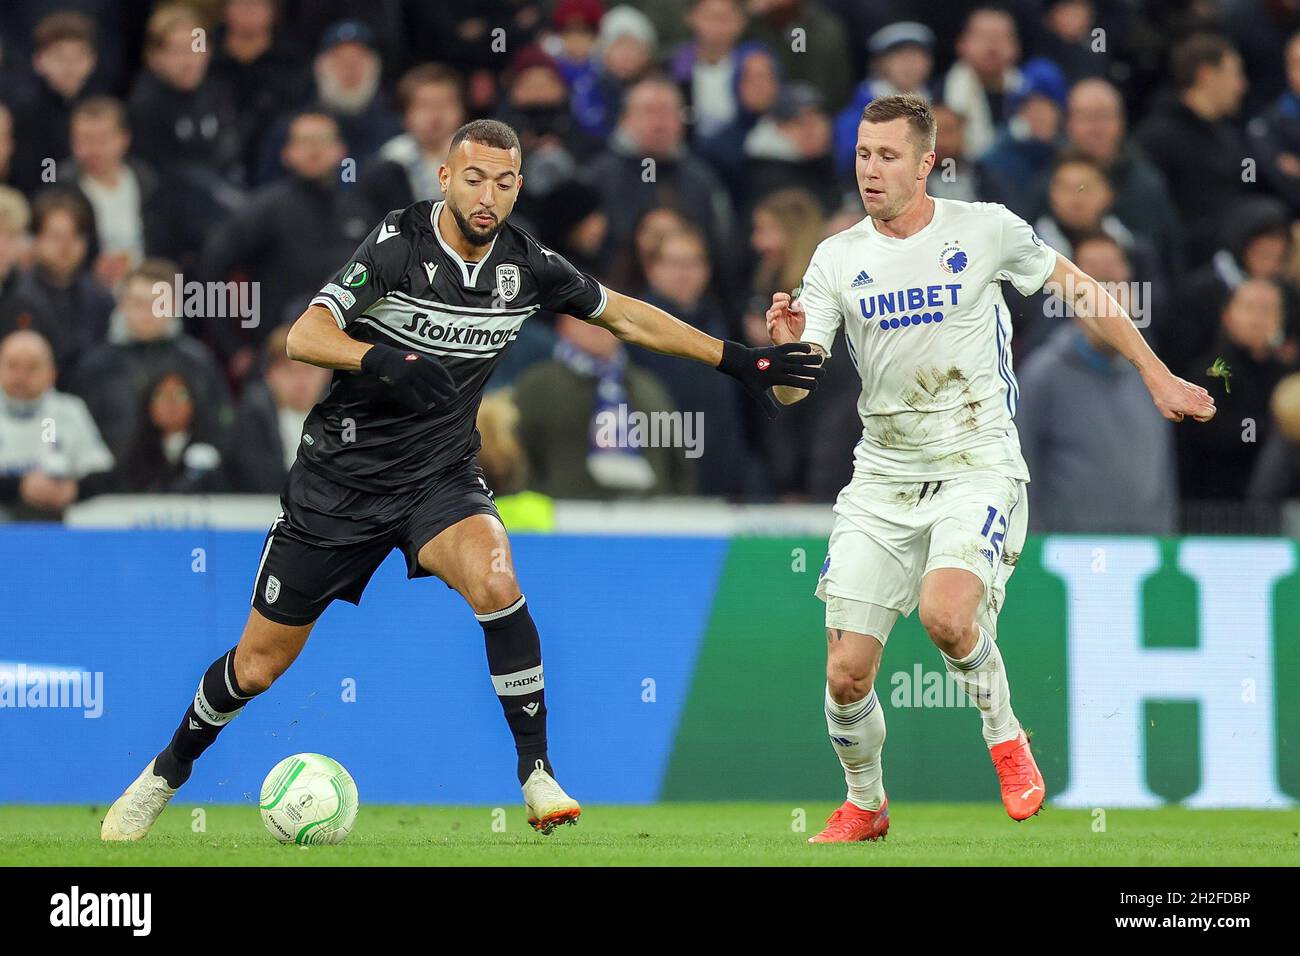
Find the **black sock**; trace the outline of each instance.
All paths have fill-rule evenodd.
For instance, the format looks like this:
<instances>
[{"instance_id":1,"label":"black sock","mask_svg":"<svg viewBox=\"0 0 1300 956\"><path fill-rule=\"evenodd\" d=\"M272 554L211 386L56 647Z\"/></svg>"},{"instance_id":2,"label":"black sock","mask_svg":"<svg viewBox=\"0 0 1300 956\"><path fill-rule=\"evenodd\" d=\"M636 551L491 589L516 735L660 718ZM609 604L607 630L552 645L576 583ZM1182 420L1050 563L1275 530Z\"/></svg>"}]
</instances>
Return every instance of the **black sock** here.
<instances>
[{"instance_id":1,"label":"black sock","mask_svg":"<svg viewBox=\"0 0 1300 956\"><path fill-rule=\"evenodd\" d=\"M190 777L194 760L212 744L223 727L238 714L246 702L254 696L243 691L237 682L234 671L234 648L210 665L201 680L194 699L167 747L156 756L155 771L165 779L169 787L178 788Z\"/></svg>"},{"instance_id":2,"label":"black sock","mask_svg":"<svg viewBox=\"0 0 1300 956\"><path fill-rule=\"evenodd\" d=\"M537 630L522 595L515 603L499 611L476 616L484 629L487 657L492 681L515 741L518 758L517 772L521 785L539 764L547 773L554 774L547 755L546 712L540 642Z\"/></svg>"}]
</instances>

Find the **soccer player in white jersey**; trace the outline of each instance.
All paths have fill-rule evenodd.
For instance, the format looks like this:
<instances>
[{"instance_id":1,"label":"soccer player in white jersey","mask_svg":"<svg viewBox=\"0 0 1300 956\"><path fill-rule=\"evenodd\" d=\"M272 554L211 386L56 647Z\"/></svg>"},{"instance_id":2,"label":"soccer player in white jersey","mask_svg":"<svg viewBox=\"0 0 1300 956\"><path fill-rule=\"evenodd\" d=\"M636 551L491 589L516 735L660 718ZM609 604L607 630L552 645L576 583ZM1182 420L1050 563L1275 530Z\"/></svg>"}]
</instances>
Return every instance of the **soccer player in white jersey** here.
<instances>
[{"instance_id":1,"label":"soccer player in white jersey","mask_svg":"<svg viewBox=\"0 0 1300 956\"><path fill-rule=\"evenodd\" d=\"M845 771L849 796L811 843L875 840L889 831L888 802L881 778L885 720L873 685L892 625L918 607L920 619L950 673L978 708L1006 810L1017 821L1037 814L1047 791L1014 711L996 635L997 614L1025 538L1028 477L1013 420L1019 395L1011 361L1011 324L1000 283L1008 280L1024 295L1046 287L1067 300L1074 312L1139 370L1156 406L1168 420L1212 418L1215 404L1206 391L1173 375L1147 345L1122 307L1098 283L1041 241L1027 224L1001 205L934 199L925 190L935 159L935 120L925 101L911 95L877 99L864 110L856 146L856 179L867 215L860 223L820 243L795 294L776 293L765 320L773 343L807 342L828 358L837 332L844 330L848 354L864 382L858 408L865 430L854 452L854 476L834 505L835 520L816 593L825 602L828 652L825 710L831 741ZM809 394L796 388L776 388L777 400L789 405Z\"/></svg>"}]
</instances>

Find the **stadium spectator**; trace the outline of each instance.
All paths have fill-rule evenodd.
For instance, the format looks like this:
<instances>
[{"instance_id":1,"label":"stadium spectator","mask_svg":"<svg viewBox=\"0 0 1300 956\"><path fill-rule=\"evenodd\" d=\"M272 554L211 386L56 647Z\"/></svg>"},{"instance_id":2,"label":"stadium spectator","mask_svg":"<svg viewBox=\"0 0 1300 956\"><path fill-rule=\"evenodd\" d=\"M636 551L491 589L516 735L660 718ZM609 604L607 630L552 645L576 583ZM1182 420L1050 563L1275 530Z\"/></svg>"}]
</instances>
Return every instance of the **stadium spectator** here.
<instances>
[{"instance_id":1,"label":"stadium spectator","mask_svg":"<svg viewBox=\"0 0 1300 956\"><path fill-rule=\"evenodd\" d=\"M607 274L612 248L609 239L609 218L602 205L600 191L583 180L575 179L562 182L543 197L537 209L537 237L548 247L561 255L581 272L599 276Z\"/></svg>"},{"instance_id":2,"label":"stadium spectator","mask_svg":"<svg viewBox=\"0 0 1300 956\"><path fill-rule=\"evenodd\" d=\"M935 38L929 27L914 21L897 21L881 28L870 37L866 46L870 57L870 74L856 89L848 104L834 118L834 158L839 172L846 181L852 181L856 145L862 112L873 100L885 96L908 93L922 96L929 100Z\"/></svg>"},{"instance_id":3,"label":"stadium spectator","mask_svg":"<svg viewBox=\"0 0 1300 956\"><path fill-rule=\"evenodd\" d=\"M520 198L518 213L532 224L536 219L535 201L562 182L577 175L580 161L595 155L600 149L600 143L578 130L570 109L567 87L556 63L539 45L533 45L523 50L512 59L504 80L506 98L496 117L514 127L519 137L523 155L521 174L528 186Z\"/></svg>"},{"instance_id":4,"label":"stadium spectator","mask_svg":"<svg viewBox=\"0 0 1300 956\"><path fill-rule=\"evenodd\" d=\"M1097 42L1097 7L1093 0L1048 0L1043 6L1042 18L1034 47L1037 53L1060 66L1071 84L1084 79L1107 76L1111 65L1111 53L1106 44Z\"/></svg>"},{"instance_id":5,"label":"stadium spectator","mask_svg":"<svg viewBox=\"0 0 1300 956\"><path fill-rule=\"evenodd\" d=\"M246 206L213 230L203 252L199 272L208 281L226 281L236 276L259 284L260 314L255 325L236 318L215 318L209 321L204 336L231 365L234 377L242 379L247 373L263 340L283 320L290 305L315 292L325 280L331 263L346 261L374 225L375 216L358 190L341 189L340 168L346 149L332 115L309 109L292 120L282 158L289 175L256 191Z\"/></svg>"},{"instance_id":6,"label":"stadium spectator","mask_svg":"<svg viewBox=\"0 0 1300 956\"><path fill-rule=\"evenodd\" d=\"M305 105L311 94L310 76L303 51L277 23L278 0L224 0L222 22L214 32L214 48L210 73L227 90L238 107L236 121L240 145L241 181L255 183L259 145L276 118L286 110Z\"/></svg>"},{"instance_id":7,"label":"stadium spectator","mask_svg":"<svg viewBox=\"0 0 1300 956\"><path fill-rule=\"evenodd\" d=\"M519 435L529 461L529 488L556 498L601 499L650 495L687 495L695 488L694 466L683 447L648 446L635 440L633 412L649 416L677 411L665 386L651 374L629 363L623 345L605 328L562 314L556 327L560 337L553 358L530 367L514 384L514 398L520 410ZM680 437L685 440L687 424L695 425L689 416L681 419ZM649 428L642 427L639 435L649 442Z\"/></svg>"},{"instance_id":8,"label":"stadium spectator","mask_svg":"<svg viewBox=\"0 0 1300 956\"><path fill-rule=\"evenodd\" d=\"M1022 217L1033 216L1031 197L1025 186L1044 174L1051 168L1061 142L1062 117L1066 104L1067 87L1064 73L1051 61L1037 58L1023 65L1021 85L1008 98L1008 107L1012 115L1005 129L1000 132L980 162L984 175L984 199L1002 203Z\"/></svg>"},{"instance_id":9,"label":"stadium spectator","mask_svg":"<svg viewBox=\"0 0 1300 956\"><path fill-rule=\"evenodd\" d=\"M812 253L825 234L825 220L822 208L814 196L801 189L775 191L759 203L752 212L749 251L755 263L741 329L742 340L752 345L769 342L764 314L774 291L794 292L799 286ZM814 424L822 409L830 403L819 386L819 403L808 402L785 408L775 422L759 423L751 405L745 405L750 434L763 460L772 492L785 501L807 500Z\"/></svg>"},{"instance_id":10,"label":"stadium spectator","mask_svg":"<svg viewBox=\"0 0 1300 956\"><path fill-rule=\"evenodd\" d=\"M1186 231L1188 263L1199 266L1216 251L1218 225L1247 190L1244 179L1245 142L1232 122L1247 87L1239 55L1226 39L1212 34L1196 34L1180 42L1171 53L1170 66L1177 96L1158 101L1136 132L1137 142L1164 174Z\"/></svg>"},{"instance_id":11,"label":"stadium spectator","mask_svg":"<svg viewBox=\"0 0 1300 956\"><path fill-rule=\"evenodd\" d=\"M173 290L178 275L174 264L163 260L145 260L124 278L110 325L110 341L89 351L81 361L73 378L73 391L86 402L115 458L121 462L130 440L136 432L144 395L163 371L176 371L188 382L194 397L195 416L204 434L217 434L230 423L229 396L224 374L206 346L183 333Z\"/></svg>"},{"instance_id":12,"label":"stadium spectator","mask_svg":"<svg viewBox=\"0 0 1300 956\"><path fill-rule=\"evenodd\" d=\"M755 264L750 285L750 300L744 319L744 337L752 346L768 341L764 314L774 292L791 292L800 285L806 266L822 236L825 216L814 196L804 190L786 189L771 194L758 203L751 216L750 250Z\"/></svg>"},{"instance_id":13,"label":"stadium spectator","mask_svg":"<svg viewBox=\"0 0 1300 956\"><path fill-rule=\"evenodd\" d=\"M556 62L566 86L571 89L578 83L589 84L597 71L596 42L601 22L606 10L601 0L558 0L551 15L550 24L553 31L544 45Z\"/></svg>"},{"instance_id":14,"label":"stadium spectator","mask_svg":"<svg viewBox=\"0 0 1300 956\"><path fill-rule=\"evenodd\" d=\"M555 528L555 503L552 497L527 489L527 460L518 436L519 411L507 389L486 394L480 403L475 420L482 443L476 457L489 487L493 490L493 499L502 522L510 532L550 532Z\"/></svg>"},{"instance_id":15,"label":"stadium spectator","mask_svg":"<svg viewBox=\"0 0 1300 956\"><path fill-rule=\"evenodd\" d=\"M1300 215L1300 30L1288 40L1285 50L1286 88L1264 112L1247 126L1251 154L1258 157L1261 176L1270 189L1286 201L1293 215Z\"/></svg>"},{"instance_id":16,"label":"stadium spectator","mask_svg":"<svg viewBox=\"0 0 1300 956\"><path fill-rule=\"evenodd\" d=\"M114 287L128 271L150 255L171 254L184 268L192 262L210 222L188 214L187 193L178 197L174 182L168 179L165 186L157 170L142 160L128 154L131 141L124 105L110 97L88 97L74 109L71 125L71 160L59 163L58 182L75 184L93 207L98 255L94 263L95 276L107 287Z\"/></svg>"},{"instance_id":17,"label":"stadium spectator","mask_svg":"<svg viewBox=\"0 0 1300 956\"><path fill-rule=\"evenodd\" d=\"M1261 444L1268 440L1271 424L1269 404L1272 391L1287 370L1276 355L1283 335L1283 297L1279 286L1271 280L1252 278L1241 282L1232 292L1223 310L1220 330L1211 347L1192 360L1186 379L1213 391L1218 411L1212 421L1178 429L1180 487L1184 501L1243 499ZM1230 376L1227 383L1217 383L1209 371L1218 360L1227 365Z\"/></svg>"},{"instance_id":18,"label":"stadium spectator","mask_svg":"<svg viewBox=\"0 0 1300 956\"><path fill-rule=\"evenodd\" d=\"M458 74L444 66L429 63L416 66L405 73L397 86L397 99L402 116L404 131L380 147L359 185L376 218L424 199L442 199L438 170L445 161L451 137L465 121L462 81Z\"/></svg>"},{"instance_id":19,"label":"stadium spectator","mask_svg":"<svg viewBox=\"0 0 1300 956\"><path fill-rule=\"evenodd\" d=\"M726 250L732 223L732 208L725 191L708 165L694 155L685 144L681 95L674 83L661 77L643 79L628 91L619 125L611 137L608 148L591 163L591 176L602 192L603 201L610 216L611 234L620 245L630 240L638 220L649 209L669 203L690 211L696 222L704 229L711 251Z\"/></svg>"},{"instance_id":20,"label":"stadium spectator","mask_svg":"<svg viewBox=\"0 0 1300 956\"><path fill-rule=\"evenodd\" d=\"M1062 255L1072 259L1075 240L1098 231L1108 235L1122 246L1134 277L1148 293L1129 302L1135 317L1150 327L1165 315L1166 281L1153 247L1146 238L1131 231L1113 213L1114 194L1103 169L1093 160L1081 154L1066 152L1056 158L1050 180L1048 211L1033 222L1034 229L1042 240ZM1017 346L1022 354L1034 348L1050 330L1047 317L1054 314L1047 306L1048 293L1040 292L1029 300L1041 303L1042 308L1028 310L1044 320L1016 330L1025 337ZM1014 290L1007 290L1008 303L1019 296Z\"/></svg>"},{"instance_id":21,"label":"stadium spectator","mask_svg":"<svg viewBox=\"0 0 1300 956\"><path fill-rule=\"evenodd\" d=\"M648 16L626 4L610 9L601 20L593 53L595 69L571 79L570 87L573 115L579 129L603 142L612 131L626 90L633 84L648 75L654 67L657 47L657 34Z\"/></svg>"},{"instance_id":22,"label":"stadium spectator","mask_svg":"<svg viewBox=\"0 0 1300 956\"><path fill-rule=\"evenodd\" d=\"M210 196L213 202L233 203L228 184L239 175L240 142L235 107L225 86L208 73L211 53L207 39L207 24L197 9L185 3L167 3L155 9L148 21L145 42L145 70L138 74L127 101L133 149L143 160Z\"/></svg>"},{"instance_id":23,"label":"stadium spectator","mask_svg":"<svg viewBox=\"0 0 1300 956\"><path fill-rule=\"evenodd\" d=\"M1300 374L1291 374L1279 381L1272 394L1270 401L1273 425L1270 436L1263 442L1247 491L1248 501L1274 503L1289 499L1300 499Z\"/></svg>"},{"instance_id":24,"label":"stadium spectator","mask_svg":"<svg viewBox=\"0 0 1300 956\"><path fill-rule=\"evenodd\" d=\"M503 53L521 50L536 40L545 23L547 10L539 0L445 0L437 3L403 3L407 35L420 40L420 60L430 59L451 66L466 78L466 105L469 116L491 114L498 97L500 74L505 63ZM505 52L500 46L503 36L509 39Z\"/></svg>"},{"instance_id":25,"label":"stadium spectator","mask_svg":"<svg viewBox=\"0 0 1300 956\"><path fill-rule=\"evenodd\" d=\"M35 331L14 331L0 340L0 518L48 520L55 518L72 503L111 489L113 459L81 398L55 390L56 367L50 345Z\"/></svg>"},{"instance_id":26,"label":"stadium spectator","mask_svg":"<svg viewBox=\"0 0 1300 956\"><path fill-rule=\"evenodd\" d=\"M738 76L745 54L756 45L739 43L747 22L740 0L695 0L687 16L693 39L674 50L667 65L669 73L682 89L683 100L690 112L692 139L713 137L737 120L740 109L737 93Z\"/></svg>"},{"instance_id":27,"label":"stadium spectator","mask_svg":"<svg viewBox=\"0 0 1300 956\"><path fill-rule=\"evenodd\" d=\"M956 45L957 59L943 79L941 100L964 118L964 158L977 161L992 144L1001 128L1012 115L1007 99L1021 84L1020 72L1016 65L1020 57L1020 45L1016 23L1007 11L990 7L978 7L970 13Z\"/></svg>"},{"instance_id":28,"label":"stadium spectator","mask_svg":"<svg viewBox=\"0 0 1300 956\"><path fill-rule=\"evenodd\" d=\"M771 113L759 121L744 140L746 189L751 202L756 202L776 191L789 188L799 188L816 197L825 212L839 205L841 193L831 152L832 130L830 119L823 109L820 92L809 84L795 81L782 87Z\"/></svg>"},{"instance_id":29,"label":"stadium spectator","mask_svg":"<svg viewBox=\"0 0 1300 956\"><path fill-rule=\"evenodd\" d=\"M1065 130L1068 148L1091 157L1103 166L1115 194L1113 213L1130 229L1149 238L1159 254L1165 273L1175 275L1181 271L1183 260L1183 237L1181 221L1171 199L1163 174L1126 135L1125 103L1117 89L1105 80L1093 78L1080 81L1071 88L1067 102ZM1046 174L1035 190L1033 215L1038 214L1046 203Z\"/></svg>"},{"instance_id":30,"label":"stadium spectator","mask_svg":"<svg viewBox=\"0 0 1300 956\"><path fill-rule=\"evenodd\" d=\"M1217 21L1232 40L1241 55L1249 86L1244 105L1245 115L1254 115L1285 90L1287 81L1285 65L1288 41L1300 28L1300 6L1290 0L1230 0L1213 6Z\"/></svg>"},{"instance_id":31,"label":"stadium spectator","mask_svg":"<svg viewBox=\"0 0 1300 956\"><path fill-rule=\"evenodd\" d=\"M1031 474L1029 518L1031 529L1045 532L1170 534L1176 530L1177 508L1173 430L1152 403L1140 373L1080 320L1074 319L1052 331L1047 341L1023 362L1017 372L1021 393L1016 422L1023 454ZM1133 274L1122 245L1104 233L1081 237L1074 247L1073 261L1084 271L1112 289L1121 306L1129 308L1128 291Z\"/></svg>"},{"instance_id":32,"label":"stadium spectator","mask_svg":"<svg viewBox=\"0 0 1300 956\"><path fill-rule=\"evenodd\" d=\"M30 329L38 332L48 341L58 342L55 353L68 347L65 343L67 338L48 302L36 286L31 277L20 265L26 253L27 232L31 217L29 203L19 191L7 186L0 186L0 336L16 330Z\"/></svg>"},{"instance_id":33,"label":"stadium spectator","mask_svg":"<svg viewBox=\"0 0 1300 956\"><path fill-rule=\"evenodd\" d=\"M670 49L690 40L691 34L687 18L694 0L625 0L625 4L643 13L652 25L661 46L666 49Z\"/></svg>"},{"instance_id":34,"label":"stadium spectator","mask_svg":"<svg viewBox=\"0 0 1300 956\"><path fill-rule=\"evenodd\" d=\"M14 167L13 160L15 148L13 118L11 111L5 103L0 102L0 185L14 185Z\"/></svg>"},{"instance_id":35,"label":"stadium spectator","mask_svg":"<svg viewBox=\"0 0 1300 956\"><path fill-rule=\"evenodd\" d=\"M333 117L358 174L364 173L368 162L383 145L402 132L400 121L389 109L381 85L383 66L374 32L361 20L344 20L333 25L323 35L313 65L314 93L309 106ZM284 173L279 161L290 125L299 111L291 109L282 114L262 141L257 183L269 183Z\"/></svg>"},{"instance_id":36,"label":"stadium spectator","mask_svg":"<svg viewBox=\"0 0 1300 956\"><path fill-rule=\"evenodd\" d=\"M638 297L647 287L647 264L651 254L665 235L679 230L691 224L686 213L673 204L649 208L639 215L635 222L631 239L618 244L618 252L609 271L610 284Z\"/></svg>"},{"instance_id":37,"label":"stadium spectator","mask_svg":"<svg viewBox=\"0 0 1300 956\"><path fill-rule=\"evenodd\" d=\"M24 132L17 142L14 159L15 183L30 195L42 185L53 181L54 164L69 154L69 126L73 107L83 95L96 64L95 30L93 22L83 14L72 10L62 10L43 16L34 29L32 62L33 80L12 105L14 121Z\"/></svg>"},{"instance_id":38,"label":"stadium spectator","mask_svg":"<svg viewBox=\"0 0 1300 956\"><path fill-rule=\"evenodd\" d=\"M307 415L329 386L331 374L328 370L287 359L285 348L289 326L280 326L268 337L263 353L262 375L245 386L222 457L228 491L277 494L282 490L290 467L295 459Z\"/></svg>"},{"instance_id":39,"label":"stadium spectator","mask_svg":"<svg viewBox=\"0 0 1300 956\"><path fill-rule=\"evenodd\" d=\"M834 114L847 103L853 88L853 59L845 31L840 20L816 0L748 0L747 7L750 18L745 39L758 42L777 52L781 59L783 72L788 80L808 82L818 89L828 110Z\"/></svg>"},{"instance_id":40,"label":"stadium spectator","mask_svg":"<svg viewBox=\"0 0 1300 956\"><path fill-rule=\"evenodd\" d=\"M760 468L745 440L742 416L742 391L734 382L697 363L684 362L639 348L631 349L632 362L651 373L666 386L676 408L687 414L701 413L704 453L697 460L697 493L708 496L748 497L761 491ZM687 228L665 235L651 252L647 269L649 287L644 300L717 338L730 338L726 320L719 303L709 294L710 272L709 253L703 236L696 228Z\"/></svg>"},{"instance_id":41,"label":"stadium spectator","mask_svg":"<svg viewBox=\"0 0 1300 956\"><path fill-rule=\"evenodd\" d=\"M1285 283L1284 269L1293 249L1291 226L1284 206L1272 197L1256 196L1240 201L1220 225L1221 247L1208 262L1186 276L1179 284L1179 293L1169 334L1162 336L1161 357L1180 374L1196 371L1188 365L1210 346L1217 333L1224 307L1233 290L1248 278L1263 278L1283 283L1289 337L1294 337L1297 306L1295 289ZM1289 360L1295 358L1293 344Z\"/></svg>"},{"instance_id":42,"label":"stadium spectator","mask_svg":"<svg viewBox=\"0 0 1300 956\"><path fill-rule=\"evenodd\" d=\"M950 107L937 103L930 107L936 121L935 166L927 181L927 190L932 197L970 201L982 201L990 190L986 189L983 167L978 163L965 160L964 136L965 118Z\"/></svg>"},{"instance_id":43,"label":"stadium spectator","mask_svg":"<svg viewBox=\"0 0 1300 956\"><path fill-rule=\"evenodd\" d=\"M746 140L756 125L774 109L781 91L779 62L773 54L764 47L752 46L742 56L737 77L737 115L731 122L710 136L696 135L693 147L699 156L710 164L727 188L733 205L740 206L748 202L749 190L745 150Z\"/></svg>"},{"instance_id":44,"label":"stadium spectator","mask_svg":"<svg viewBox=\"0 0 1300 956\"><path fill-rule=\"evenodd\" d=\"M62 340L54 346L57 368L70 371L84 352L106 340L110 315L114 307L113 297L88 269L89 256L94 240L93 210L83 196L74 190L55 188L39 194L33 204L33 262L31 276L34 285L50 306Z\"/></svg>"},{"instance_id":45,"label":"stadium spectator","mask_svg":"<svg viewBox=\"0 0 1300 956\"><path fill-rule=\"evenodd\" d=\"M176 370L164 370L156 375L141 392L141 405L136 416L136 429L120 463L118 481L120 490L129 493L172 494L211 492L219 489L221 477L221 456L216 444L218 437L205 431L208 423L196 414L194 393L184 374Z\"/></svg>"}]
</instances>

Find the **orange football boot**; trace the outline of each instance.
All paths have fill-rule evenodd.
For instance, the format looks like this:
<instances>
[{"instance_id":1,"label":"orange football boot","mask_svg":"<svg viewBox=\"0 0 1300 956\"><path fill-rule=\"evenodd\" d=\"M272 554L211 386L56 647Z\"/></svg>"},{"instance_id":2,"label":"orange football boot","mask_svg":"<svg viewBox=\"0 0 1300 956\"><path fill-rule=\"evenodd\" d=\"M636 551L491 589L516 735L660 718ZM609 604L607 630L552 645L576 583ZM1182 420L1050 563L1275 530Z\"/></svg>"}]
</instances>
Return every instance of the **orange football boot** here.
<instances>
[{"instance_id":1,"label":"orange football boot","mask_svg":"<svg viewBox=\"0 0 1300 956\"><path fill-rule=\"evenodd\" d=\"M1022 729L1017 739L998 744L989 749L1000 783L1002 800L1009 815L1017 821L1022 821L1038 813L1045 797L1045 783L1033 757L1027 736Z\"/></svg>"},{"instance_id":2,"label":"orange football boot","mask_svg":"<svg viewBox=\"0 0 1300 956\"><path fill-rule=\"evenodd\" d=\"M888 801L886 797L879 809L873 811L861 809L848 800L827 819L828 827L808 840L809 844L872 841L885 838L889 828Z\"/></svg>"}]
</instances>

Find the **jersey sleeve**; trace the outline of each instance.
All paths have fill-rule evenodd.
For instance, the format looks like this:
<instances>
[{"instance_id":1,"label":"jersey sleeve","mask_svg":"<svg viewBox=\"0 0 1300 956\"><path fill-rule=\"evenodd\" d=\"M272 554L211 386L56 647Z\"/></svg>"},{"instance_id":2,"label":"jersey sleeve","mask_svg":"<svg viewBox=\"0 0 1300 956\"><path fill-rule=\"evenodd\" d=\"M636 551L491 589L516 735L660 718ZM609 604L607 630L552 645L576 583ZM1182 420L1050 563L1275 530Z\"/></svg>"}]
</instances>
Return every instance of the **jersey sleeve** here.
<instances>
[{"instance_id":1,"label":"jersey sleeve","mask_svg":"<svg viewBox=\"0 0 1300 956\"><path fill-rule=\"evenodd\" d=\"M577 269L563 257L533 240L533 269L539 285L539 303L543 309L559 314L569 314L585 320L598 318L603 312L607 303L607 293L603 286L595 279Z\"/></svg>"},{"instance_id":2,"label":"jersey sleeve","mask_svg":"<svg viewBox=\"0 0 1300 956\"><path fill-rule=\"evenodd\" d=\"M843 322L842 306L827 268L827 254L824 246L819 246L812 256L800 286L797 298L803 305L806 321L802 341L819 345L829 357L835 337Z\"/></svg>"},{"instance_id":3,"label":"jersey sleeve","mask_svg":"<svg viewBox=\"0 0 1300 956\"><path fill-rule=\"evenodd\" d=\"M1028 223L1002 205L995 205L1001 223L1000 254L1000 266L997 279L1010 281L1022 295L1030 295L1041 290L1055 267L1057 257L1056 252L1042 241Z\"/></svg>"},{"instance_id":4,"label":"jersey sleeve","mask_svg":"<svg viewBox=\"0 0 1300 956\"><path fill-rule=\"evenodd\" d=\"M310 303L328 308L340 328L345 329L371 306L389 292L400 287L404 281L410 246L397 224L402 210L394 210L363 241L351 258L313 298Z\"/></svg>"}]
</instances>

